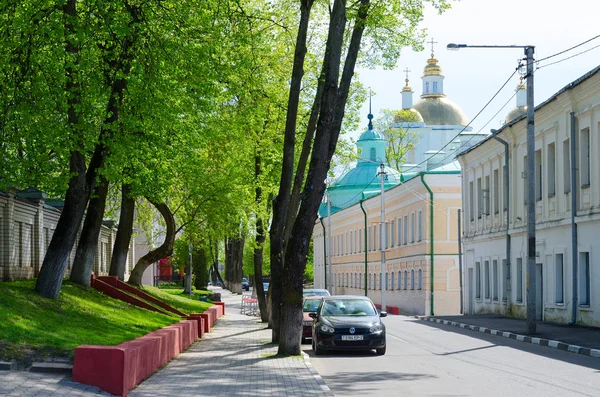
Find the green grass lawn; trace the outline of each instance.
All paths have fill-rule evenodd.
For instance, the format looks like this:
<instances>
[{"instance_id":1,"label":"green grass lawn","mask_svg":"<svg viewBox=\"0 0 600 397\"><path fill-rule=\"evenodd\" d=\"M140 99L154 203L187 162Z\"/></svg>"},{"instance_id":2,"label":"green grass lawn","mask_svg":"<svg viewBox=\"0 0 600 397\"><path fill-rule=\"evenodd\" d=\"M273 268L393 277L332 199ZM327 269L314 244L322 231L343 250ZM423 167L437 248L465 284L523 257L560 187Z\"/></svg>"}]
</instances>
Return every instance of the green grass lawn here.
<instances>
[{"instance_id":1,"label":"green grass lawn","mask_svg":"<svg viewBox=\"0 0 600 397\"><path fill-rule=\"evenodd\" d=\"M0 282L0 360L32 361L49 355L71 357L75 347L84 344L115 345L135 338L181 320L178 316L158 313L139 308L109 297L89 288L84 288L65 280L57 300L43 298L34 292L35 280L26 280L11 282ZM167 294L156 288L145 289L156 297L187 313L201 313L212 304L190 299L177 293L177 289Z\"/></svg>"},{"instance_id":2,"label":"green grass lawn","mask_svg":"<svg viewBox=\"0 0 600 397\"><path fill-rule=\"evenodd\" d=\"M212 293L210 291L200 290L193 290L191 298L188 294L183 294L183 288L175 289L164 289L153 287L145 286L141 289L149 294L158 299L187 314L197 313L201 313L203 312L212 305L212 303L200 301L200 298Z\"/></svg>"}]
</instances>

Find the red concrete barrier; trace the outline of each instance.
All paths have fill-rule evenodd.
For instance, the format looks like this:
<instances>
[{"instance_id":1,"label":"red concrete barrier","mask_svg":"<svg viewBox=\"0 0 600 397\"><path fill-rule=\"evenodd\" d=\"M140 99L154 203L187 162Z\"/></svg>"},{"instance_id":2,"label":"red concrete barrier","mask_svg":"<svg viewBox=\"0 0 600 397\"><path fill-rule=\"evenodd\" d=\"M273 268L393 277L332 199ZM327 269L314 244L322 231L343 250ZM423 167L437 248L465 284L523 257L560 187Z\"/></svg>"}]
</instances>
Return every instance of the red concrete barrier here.
<instances>
[{"instance_id":1,"label":"red concrete barrier","mask_svg":"<svg viewBox=\"0 0 600 397\"><path fill-rule=\"evenodd\" d=\"M399 307L394 306L390 306L386 305L386 312L390 314L392 314L399 315L400 313ZM381 310L381 305L379 304L375 304L375 307L379 310Z\"/></svg>"},{"instance_id":2,"label":"red concrete barrier","mask_svg":"<svg viewBox=\"0 0 600 397\"><path fill-rule=\"evenodd\" d=\"M202 318L201 314L192 314L186 318L189 320L193 320L197 321L198 331L198 338L202 338L204 334L204 326L205 328L204 322L204 318Z\"/></svg>"},{"instance_id":3,"label":"red concrete barrier","mask_svg":"<svg viewBox=\"0 0 600 397\"><path fill-rule=\"evenodd\" d=\"M225 314L225 303L223 302L213 302L213 304L221 307L222 309L221 316Z\"/></svg>"},{"instance_id":4,"label":"red concrete barrier","mask_svg":"<svg viewBox=\"0 0 600 397\"><path fill-rule=\"evenodd\" d=\"M211 316L212 317L210 313L205 312L200 314L199 314L202 318L204 320L203 323L204 329L203 327L204 333L206 333L210 332L211 324L212 324L211 320Z\"/></svg>"},{"instance_id":5,"label":"red concrete barrier","mask_svg":"<svg viewBox=\"0 0 600 397\"><path fill-rule=\"evenodd\" d=\"M95 386L109 393L124 396L136 385L178 354L187 349L198 337L198 321L194 319L182 321L152 332L142 337L121 344L117 346L104 346L84 345L76 348L72 376L73 381Z\"/></svg>"}]
</instances>

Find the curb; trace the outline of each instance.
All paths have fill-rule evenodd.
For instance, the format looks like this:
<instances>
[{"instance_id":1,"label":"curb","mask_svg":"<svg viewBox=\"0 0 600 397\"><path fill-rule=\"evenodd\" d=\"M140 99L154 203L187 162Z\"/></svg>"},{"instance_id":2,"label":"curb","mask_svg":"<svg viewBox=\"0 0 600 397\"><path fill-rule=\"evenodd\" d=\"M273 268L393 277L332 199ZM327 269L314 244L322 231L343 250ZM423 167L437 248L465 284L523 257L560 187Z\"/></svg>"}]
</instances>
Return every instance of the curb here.
<instances>
[{"instance_id":1,"label":"curb","mask_svg":"<svg viewBox=\"0 0 600 397\"><path fill-rule=\"evenodd\" d=\"M552 348L573 353L591 357L600 358L600 349L594 349L565 343L559 341L521 335L510 332L502 331L453 321L445 320L429 317L417 316L418 320L434 322L439 324L448 325L465 329L468 329L492 335L505 337L505 338Z\"/></svg>"},{"instance_id":2,"label":"curb","mask_svg":"<svg viewBox=\"0 0 600 397\"><path fill-rule=\"evenodd\" d=\"M0 370L7 371L11 370L13 367L13 363L11 362L0 361Z\"/></svg>"},{"instance_id":3,"label":"curb","mask_svg":"<svg viewBox=\"0 0 600 397\"><path fill-rule=\"evenodd\" d=\"M304 360L305 364L310 371L313 376L323 392L327 392L326 393L325 395L330 396L334 396L333 392L331 390L326 384L322 377L318 374L317 370L313 367L310 361L310 357L308 354L303 351L302 353Z\"/></svg>"},{"instance_id":4,"label":"curb","mask_svg":"<svg viewBox=\"0 0 600 397\"><path fill-rule=\"evenodd\" d=\"M72 373L73 365L69 363L63 362L34 362L29 369L29 372L46 373L57 373L70 374Z\"/></svg>"}]
</instances>

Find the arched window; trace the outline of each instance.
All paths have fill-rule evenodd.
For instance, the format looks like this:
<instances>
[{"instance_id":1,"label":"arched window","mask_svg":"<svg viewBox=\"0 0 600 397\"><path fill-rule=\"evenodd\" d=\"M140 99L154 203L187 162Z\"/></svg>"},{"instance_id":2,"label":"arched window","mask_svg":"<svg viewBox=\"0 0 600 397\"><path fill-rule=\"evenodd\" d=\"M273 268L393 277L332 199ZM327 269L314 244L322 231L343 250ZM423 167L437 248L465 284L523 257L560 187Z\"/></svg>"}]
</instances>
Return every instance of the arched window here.
<instances>
[{"instance_id":1,"label":"arched window","mask_svg":"<svg viewBox=\"0 0 600 397\"><path fill-rule=\"evenodd\" d=\"M386 271L385 276L385 289L387 290L389 289L388 278L388 274Z\"/></svg>"},{"instance_id":2,"label":"arched window","mask_svg":"<svg viewBox=\"0 0 600 397\"><path fill-rule=\"evenodd\" d=\"M422 288L422 269L418 269L418 290L421 290Z\"/></svg>"},{"instance_id":3,"label":"arched window","mask_svg":"<svg viewBox=\"0 0 600 397\"><path fill-rule=\"evenodd\" d=\"M433 82L433 93L437 93L438 90L438 86L437 82Z\"/></svg>"},{"instance_id":4,"label":"arched window","mask_svg":"<svg viewBox=\"0 0 600 397\"><path fill-rule=\"evenodd\" d=\"M415 276L414 269L411 269L411 290L414 290L415 288Z\"/></svg>"},{"instance_id":5,"label":"arched window","mask_svg":"<svg viewBox=\"0 0 600 397\"><path fill-rule=\"evenodd\" d=\"M407 284L408 286L408 274L406 269L404 272L404 290L407 290L408 289Z\"/></svg>"},{"instance_id":6,"label":"arched window","mask_svg":"<svg viewBox=\"0 0 600 397\"><path fill-rule=\"evenodd\" d=\"M402 290L402 271L398 271L398 290Z\"/></svg>"},{"instance_id":7,"label":"arched window","mask_svg":"<svg viewBox=\"0 0 600 397\"><path fill-rule=\"evenodd\" d=\"M376 161L376 150L375 148L371 148L370 151L370 160L372 161Z\"/></svg>"},{"instance_id":8,"label":"arched window","mask_svg":"<svg viewBox=\"0 0 600 397\"><path fill-rule=\"evenodd\" d=\"M425 93L428 94L429 92L429 82L426 82L425 85Z\"/></svg>"},{"instance_id":9,"label":"arched window","mask_svg":"<svg viewBox=\"0 0 600 397\"><path fill-rule=\"evenodd\" d=\"M394 290L395 286L394 277L395 275L393 271L391 274L391 290Z\"/></svg>"}]
</instances>

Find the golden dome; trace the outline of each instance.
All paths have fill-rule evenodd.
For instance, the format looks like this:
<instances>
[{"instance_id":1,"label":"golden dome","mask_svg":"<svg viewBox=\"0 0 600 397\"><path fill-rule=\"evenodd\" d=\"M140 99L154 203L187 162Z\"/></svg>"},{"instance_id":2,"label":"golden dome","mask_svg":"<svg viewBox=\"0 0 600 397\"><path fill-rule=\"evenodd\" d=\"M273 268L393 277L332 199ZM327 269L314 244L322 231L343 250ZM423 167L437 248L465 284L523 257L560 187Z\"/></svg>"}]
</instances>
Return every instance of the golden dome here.
<instances>
[{"instance_id":1,"label":"golden dome","mask_svg":"<svg viewBox=\"0 0 600 397\"><path fill-rule=\"evenodd\" d=\"M527 106L519 106L521 107L516 107L508 113L504 121L504 123L508 123L524 115L526 115L527 111Z\"/></svg>"},{"instance_id":2,"label":"golden dome","mask_svg":"<svg viewBox=\"0 0 600 397\"><path fill-rule=\"evenodd\" d=\"M464 113L456 104L442 96L424 96L413 105L414 109L419 112L422 117L424 122L429 126L434 125L455 125L466 126L468 121Z\"/></svg>"},{"instance_id":3,"label":"golden dome","mask_svg":"<svg viewBox=\"0 0 600 397\"><path fill-rule=\"evenodd\" d=\"M427 64L424 69L424 76L438 76L442 75L442 71L440 66L438 64L438 60L434 58L432 53L432 58L428 59Z\"/></svg>"}]
</instances>

